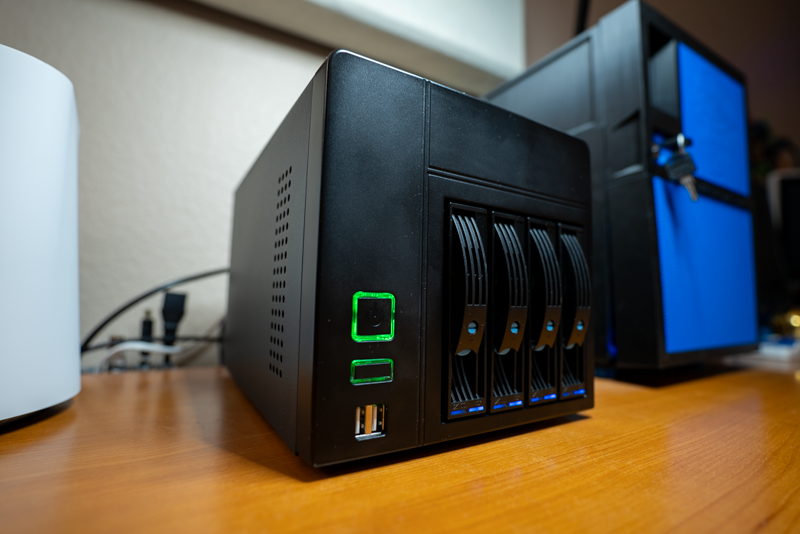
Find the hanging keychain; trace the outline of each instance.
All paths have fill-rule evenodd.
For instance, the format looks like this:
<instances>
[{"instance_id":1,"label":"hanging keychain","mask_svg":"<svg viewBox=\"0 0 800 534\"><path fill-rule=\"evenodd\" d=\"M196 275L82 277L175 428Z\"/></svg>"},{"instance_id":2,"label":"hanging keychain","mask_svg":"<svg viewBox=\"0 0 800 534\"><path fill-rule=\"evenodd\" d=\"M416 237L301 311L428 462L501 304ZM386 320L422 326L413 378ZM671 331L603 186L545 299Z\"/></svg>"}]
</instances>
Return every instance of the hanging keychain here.
<instances>
[{"instance_id":1,"label":"hanging keychain","mask_svg":"<svg viewBox=\"0 0 800 534\"><path fill-rule=\"evenodd\" d=\"M679 133L676 137L663 142L659 145L654 145L653 151L656 156L661 148L673 150L674 151L664 166L668 179L679 182L687 191L693 201L697 201L698 197L696 185L696 180L693 174L696 169L696 167L691 157L686 151L686 147L692 143L684 135Z\"/></svg>"}]
</instances>

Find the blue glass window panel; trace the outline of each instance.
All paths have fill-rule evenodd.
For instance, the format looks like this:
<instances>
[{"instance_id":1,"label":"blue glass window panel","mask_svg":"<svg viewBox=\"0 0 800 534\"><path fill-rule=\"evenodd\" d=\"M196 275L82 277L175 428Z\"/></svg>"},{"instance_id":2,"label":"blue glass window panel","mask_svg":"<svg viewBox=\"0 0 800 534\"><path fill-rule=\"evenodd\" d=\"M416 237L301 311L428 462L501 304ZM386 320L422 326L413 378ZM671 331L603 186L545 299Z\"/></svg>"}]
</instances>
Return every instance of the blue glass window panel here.
<instances>
[{"instance_id":1,"label":"blue glass window panel","mask_svg":"<svg viewBox=\"0 0 800 534\"><path fill-rule=\"evenodd\" d=\"M667 353L673 353L756 343L757 338L757 314L752 219L750 211L701 195L695 203L680 184L656 177L652 177L658 243L664 327L665 347Z\"/></svg>"},{"instance_id":2,"label":"blue glass window panel","mask_svg":"<svg viewBox=\"0 0 800 534\"><path fill-rule=\"evenodd\" d=\"M745 89L742 85L701 55L683 43L678 43L678 56L679 84L682 131L694 144L686 150L692 157L697 168L695 176L744 196L749 196L750 192Z\"/></svg>"}]
</instances>

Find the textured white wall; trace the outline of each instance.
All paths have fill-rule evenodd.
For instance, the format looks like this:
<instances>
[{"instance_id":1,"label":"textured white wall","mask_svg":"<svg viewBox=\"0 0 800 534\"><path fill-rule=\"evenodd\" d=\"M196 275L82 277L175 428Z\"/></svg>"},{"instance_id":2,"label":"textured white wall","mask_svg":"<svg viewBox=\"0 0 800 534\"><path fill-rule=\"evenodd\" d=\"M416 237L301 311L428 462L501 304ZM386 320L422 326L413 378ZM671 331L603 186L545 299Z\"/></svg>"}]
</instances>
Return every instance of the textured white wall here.
<instances>
[{"instance_id":1,"label":"textured white wall","mask_svg":"<svg viewBox=\"0 0 800 534\"><path fill-rule=\"evenodd\" d=\"M525 46L524 5L522 0L209 0L194 0L327 46L347 49L474 95L482 95L495 87L506 78L517 75L525 67L524 54Z\"/></svg>"},{"instance_id":2,"label":"textured white wall","mask_svg":"<svg viewBox=\"0 0 800 534\"><path fill-rule=\"evenodd\" d=\"M440 52L504 78L515 76L525 69L525 33L524 4L522 0L426 0L308 0L374 27Z\"/></svg>"},{"instance_id":3,"label":"textured white wall","mask_svg":"<svg viewBox=\"0 0 800 534\"><path fill-rule=\"evenodd\" d=\"M183 1L105 0L0 0L0 42L43 60L67 75L75 85L81 128L80 167L80 237L81 331L82 337L103 316L129 298L153 286L177 277L228 264L233 191L324 59L328 50ZM184 286L189 295L187 312L179 334L201 334L224 314L228 281L222 277ZM106 341L111 334L137 337L143 309L161 307L160 296L143 304L105 331L97 341ZM212 363L216 353L209 349L197 360Z\"/></svg>"}]
</instances>

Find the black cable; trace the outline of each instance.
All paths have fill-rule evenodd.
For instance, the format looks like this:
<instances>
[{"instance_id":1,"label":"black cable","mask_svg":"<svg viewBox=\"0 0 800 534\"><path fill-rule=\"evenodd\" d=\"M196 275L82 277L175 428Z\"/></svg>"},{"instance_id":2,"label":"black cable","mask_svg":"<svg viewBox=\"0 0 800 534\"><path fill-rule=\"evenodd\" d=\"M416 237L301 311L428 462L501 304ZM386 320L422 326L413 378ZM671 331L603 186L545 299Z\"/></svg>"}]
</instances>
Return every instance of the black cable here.
<instances>
[{"instance_id":1,"label":"black cable","mask_svg":"<svg viewBox=\"0 0 800 534\"><path fill-rule=\"evenodd\" d=\"M107 325L119 315L134 305L147 298L157 293L188 282L220 274L229 273L229 268L215 269L217 270L208 271L172 281L164 284L148 291L136 297L123 305L108 316L95 327L82 343L81 350L82 354L89 349L89 344L96 335Z\"/></svg>"},{"instance_id":2,"label":"black cable","mask_svg":"<svg viewBox=\"0 0 800 534\"><path fill-rule=\"evenodd\" d=\"M145 342L152 342L153 338L153 323L150 310L145 310L145 316L141 323L141 335L140 339ZM142 351L141 354L140 367L147 369L150 367L150 352L146 351ZM87 348L87 351L92 349Z\"/></svg>"},{"instance_id":3,"label":"black cable","mask_svg":"<svg viewBox=\"0 0 800 534\"><path fill-rule=\"evenodd\" d=\"M163 326L164 330L163 344L167 346L171 346L175 344L179 324L184 314L186 299L186 294L180 293L165 292L162 313ZM171 357L168 353L164 355L164 367L172 367Z\"/></svg>"},{"instance_id":4,"label":"black cable","mask_svg":"<svg viewBox=\"0 0 800 534\"><path fill-rule=\"evenodd\" d=\"M576 22L576 26L575 35L579 35L581 33L586 29L586 25L588 16L589 4L589 0L578 0L578 8Z\"/></svg>"}]
</instances>

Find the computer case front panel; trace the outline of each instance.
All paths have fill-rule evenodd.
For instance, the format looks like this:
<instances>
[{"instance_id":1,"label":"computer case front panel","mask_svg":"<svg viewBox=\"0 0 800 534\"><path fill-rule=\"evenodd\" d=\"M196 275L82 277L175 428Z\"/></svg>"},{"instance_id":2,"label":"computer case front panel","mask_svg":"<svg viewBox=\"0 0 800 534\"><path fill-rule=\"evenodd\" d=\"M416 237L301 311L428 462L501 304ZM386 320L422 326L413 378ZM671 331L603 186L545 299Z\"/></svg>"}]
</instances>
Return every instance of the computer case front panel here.
<instances>
[{"instance_id":1,"label":"computer case front panel","mask_svg":"<svg viewBox=\"0 0 800 534\"><path fill-rule=\"evenodd\" d=\"M315 467L391 452L572 413L593 406L591 318L588 270L591 228L589 155L584 143L489 104L348 52L335 52L327 60L242 183L236 196L226 363L240 388L294 450ZM544 283L542 271L533 268L531 225L549 227L548 285L559 298L546 301L533 289ZM556 322L548 332L546 323L562 305L578 317L564 332ZM540 372L530 358L547 353L548 392L535 389ZM568 363L572 379L562 382L562 350L567 342L575 355Z\"/></svg>"},{"instance_id":2,"label":"computer case front panel","mask_svg":"<svg viewBox=\"0 0 800 534\"><path fill-rule=\"evenodd\" d=\"M601 19L599 23L486 97L493 103L585 139L592 153L593 196L594 314L598 364L637 368L660 368L700 361L713 356L753 348L757 338L753 247L748 178L745 87L742 75L692 37L645 4L632 0ZM690 192L668 177L665 165L676 160L667 145L681 133L692 142L685 149L694 160L698 201L685 204ZM580 80L585 88L577 91L571 87ZM732 224L716 224L722 218Z\"/></svg>"}]
</instances>

